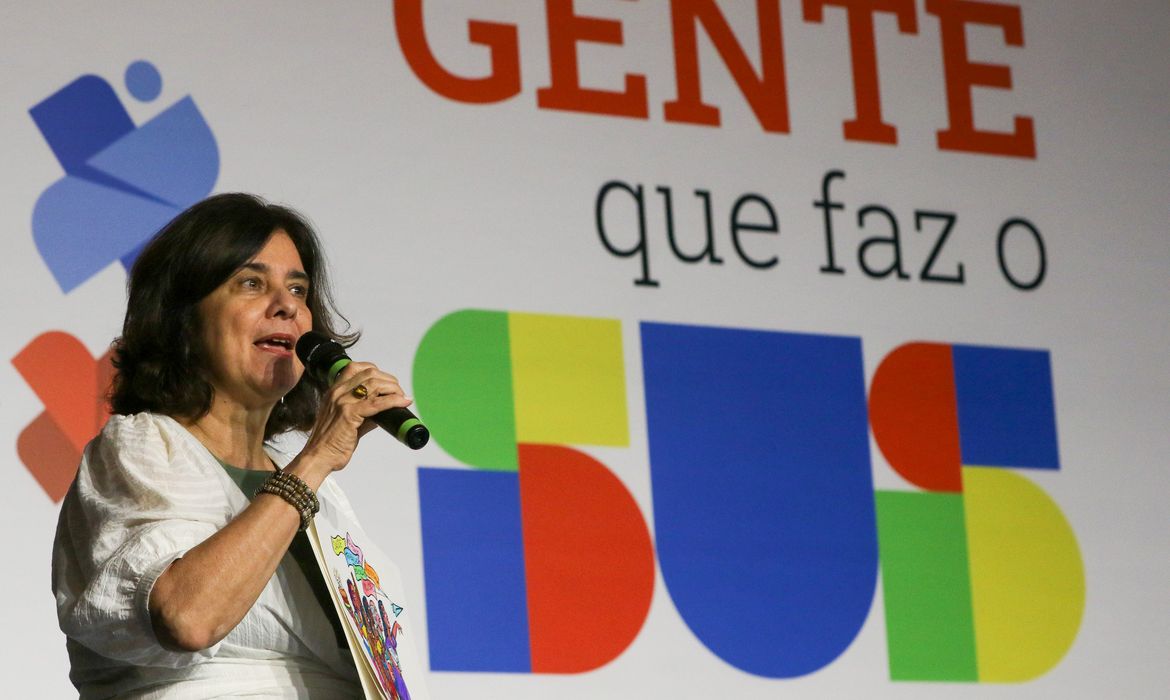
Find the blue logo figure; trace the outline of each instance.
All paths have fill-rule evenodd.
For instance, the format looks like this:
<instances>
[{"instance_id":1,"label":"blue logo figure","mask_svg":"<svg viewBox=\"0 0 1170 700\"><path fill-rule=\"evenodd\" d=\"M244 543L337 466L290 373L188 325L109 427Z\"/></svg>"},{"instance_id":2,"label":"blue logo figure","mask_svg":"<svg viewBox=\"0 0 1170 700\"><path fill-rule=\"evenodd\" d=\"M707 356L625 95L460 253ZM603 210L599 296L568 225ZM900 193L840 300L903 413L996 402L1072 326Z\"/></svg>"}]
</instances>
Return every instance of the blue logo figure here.
<instances>
[{"instance_id":1,"label":"blue logo figure","mask_svg":"<svg viewBox=\"0 0 1170 700\"><path fill-rule=\"evenodd\" d=\"M67 175L44 191L35 205L32 220L33 239L41 255L63 292L69 292L118 259L128 271L147 240L164 224L188 206L210 194L218 176L219 158L215 137L191 97L186 96L140 126L136 126L108 81L94 75L83 75L28 110ZM150 62L138 61L126 68L125 83L131 95L143 102L153 101L161 92L162 78Z\"/></svg>"}]
</instances>

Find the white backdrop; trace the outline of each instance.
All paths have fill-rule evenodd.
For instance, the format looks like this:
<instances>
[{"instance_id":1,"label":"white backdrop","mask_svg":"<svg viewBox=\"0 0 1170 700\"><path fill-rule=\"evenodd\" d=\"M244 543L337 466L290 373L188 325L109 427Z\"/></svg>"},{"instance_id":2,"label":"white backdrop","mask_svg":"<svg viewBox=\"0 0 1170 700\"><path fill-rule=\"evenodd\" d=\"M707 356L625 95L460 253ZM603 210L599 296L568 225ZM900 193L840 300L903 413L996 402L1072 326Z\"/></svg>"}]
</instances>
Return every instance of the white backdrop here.
<instances>
[{"instance_id":1,"label":"white backdrop","mask_svg":"<svg viewBox=\"0 0 1170 700\"><path fill-rule=\"evenodd\" d=\"M65 293L34 243L32 215L41 192L66 175L28 110L85 73L106 79L138 126L189 95L215 136L219 168L213 191L250 191L298 208L318 226L327 248L340 308L365 334L353 354L379 362L409 383L415 352L429 327L448 312L476 308L618 319L622 326L629 446L584 448L616 473L654 529L638 323L653 321L860 337L868 383L884 355L911 340L1047 350L1051 355L1060 470L1026 473L1058 505L1077 536L1086 586L1083 618L1070 650L1052 670L1024 684L896 682L889 679L881 584L857 638L838 658L811 674L786 679L747 674L712 654L684 625L658 572L647 620L630 646L602 668L579 674L430 672L427 681L433 697L937 697L1160 697L1170 685L1170 518L1166 518L1170 309L1168 214L1170 158L1170 10L1164 2L1020 1L1024 46L1007 46L1001 30L983 25L966 29L970 60L1009 66L1012 88L973 88L975 128L1010 132L1015 114L1034 120L1035 158L940 150L935 135L950 122L938 18L916 2L917 33L901 33L890 13L874 19L883 119L897 128L896 146L844 139L841 124L855 113L846 13L828 6L822 23L806 21L800 2L781 3L789 132L764 131L704 31L698 42L704 100L721 110L721 127L667 122L662 104L677 98L669 2L577 0L576 12L621 22L622 45L581 42L578 53L581 85L616 92L627 73L646 76L647 119L538 108L536 92L551 80L545 3L426 2L424 16L430 50L449 72L471 77L489 73L488 50L467 41L468 19L513 24L518 32L520 93L492 104L470 104L438 95L410 69L395 29L392 1L342 3L28 3L0 8L3 182L0 224L6 243L0 294L6 327L0 357L12 359L44 331L64 330L100 356L120 329L126 271L115 260ZM12 363L0 370L0 444L8 448L4 528L14 545L1 596L7 632L0 669L14 696L68 697L67 661L48 589L50 550L58 507L16 452L17 437L45 406ZM417 466L459 466L439 442L413 455L392 441L371 435L341 479L370 533L390 533L409 592L426 619ZM593 213L598 193L611 179L645 187L649 268L659 287L637 285L639 259L611 256L600 241ZM996 233L1014 216L1029 220L1043 237L1047 274L1031 291L1009 285L996 260ZM889 209L899 220L908 279L868 277L858 266L858 243L888 230L878 217L857 228L857 211L873 203ZM781 262L755 270L737 256L727 227L730 208L746 192L767 198L776 213L780 234L742 233L749 256ZM701 189L710 193L718 264L685 264L670 254L658 187L671 187L678 243L693 252L704 244ZM934 235L914 231L914 210L941 210L958 214L936 270L949 274L964 266L963 285L919 280ZM755 69L760 55L754 4L721 0L718 5ZM826 274L820 183L831 169L847 173L833 184L836 260L845 274ZM153 101L136 100L122 79L128 65L147 60L162 74L162 93ZM605 216L615 246L635 243L633 209L615 194ZM1031 279L1038 260L1027 236L1014 230L1004 252L1017 277ZM872 448L874 485L882 489L910 488ZM696 377L696 403L715 388ZM84 234L71 238L79 256L89 255ZM385 511L386 494L395 494L401 509ZM94 118L78 112L78 130Z\"/></svg>"}]
</instances>

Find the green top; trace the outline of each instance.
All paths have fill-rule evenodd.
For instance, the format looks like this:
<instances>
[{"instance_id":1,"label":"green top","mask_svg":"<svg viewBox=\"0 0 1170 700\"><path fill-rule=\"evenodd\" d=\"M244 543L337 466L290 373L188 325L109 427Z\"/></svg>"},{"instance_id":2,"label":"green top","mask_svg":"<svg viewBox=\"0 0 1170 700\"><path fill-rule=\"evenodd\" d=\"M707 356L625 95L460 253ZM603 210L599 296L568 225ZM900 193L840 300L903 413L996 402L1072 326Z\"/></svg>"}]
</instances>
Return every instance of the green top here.
<instances>
[{"instance_id":1,"label":"green top","mask_svg":"<svg viewBox=\"0 0 1170 700\"><path fill-rule=\"evenodd\" d=\"M339 648L348 649L346 638L335 611L326 582L322 576L306 532L298 532L290 544L288 551L301 569L334 629ZM217 461L250 501L260 486L271 476L272 472L267 471L243 469L228 464L217 457Z\"/></svg>"}]
</instances>

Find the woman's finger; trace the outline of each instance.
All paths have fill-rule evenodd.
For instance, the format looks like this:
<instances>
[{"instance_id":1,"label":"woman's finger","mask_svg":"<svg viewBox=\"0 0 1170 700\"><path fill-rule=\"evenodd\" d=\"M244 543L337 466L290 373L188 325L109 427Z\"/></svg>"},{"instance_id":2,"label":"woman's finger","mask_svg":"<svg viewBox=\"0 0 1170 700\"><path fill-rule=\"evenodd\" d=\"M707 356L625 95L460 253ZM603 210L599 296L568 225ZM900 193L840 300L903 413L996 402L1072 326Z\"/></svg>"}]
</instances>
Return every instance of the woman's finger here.
<instances>
[{"instance_id":1,"label":"woman's finger","mask_svg":"<svg viewBox=\"0 0 1170 700\"><path fill-rule=\"evenodd\" d=\"M382 371L371 365L357 371L342 374L334 386L334 395L338 397L345 393L349 393L360 399L374 396L390 394L405 393L396 377Z\"/></svg>"},{"instance_id":2,"label":"woman's finger","mask_svg":"<svg viewBox=\"0 0 1170 700\"><path fill-rule=\"evenodd\" d=\"M389 393L370 394L364 399L355 400L352 407L358 414L367 417L392 407L405 407L413 404L413 399L407 396L400 391Z\"/></svg>"},{"instance_id":3,"label":"woman's finger","mask_svg":"<svg viewBox=\"0 0 1170 700\"><path fill-rule=\"evenodd\" d=\"M393 405L407 405L398 399L411 400L406 396L402 387L396 381L374 378L361 381L353 385L346 394L344 386L337 389L336 400L342 403L361 402L388 397L395 400Z\"/></svg>"}]
</instances>

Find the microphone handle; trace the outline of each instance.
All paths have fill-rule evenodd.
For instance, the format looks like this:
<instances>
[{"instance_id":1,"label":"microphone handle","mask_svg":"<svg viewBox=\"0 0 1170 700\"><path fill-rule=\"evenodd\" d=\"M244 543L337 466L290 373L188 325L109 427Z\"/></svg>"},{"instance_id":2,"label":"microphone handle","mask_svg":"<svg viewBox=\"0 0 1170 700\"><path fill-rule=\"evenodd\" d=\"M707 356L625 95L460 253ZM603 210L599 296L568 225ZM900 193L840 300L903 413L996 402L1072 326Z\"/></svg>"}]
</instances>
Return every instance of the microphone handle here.
<instances>
[{"instance_id":1,"label":"microphone handle","mask_svg":"<svg viewBox=\"0 0 1170 700\"><path fill-rule=\"evenodd\" d=\"M426 445L429 440L429 431L425 426L409 409L402 407L393 407L378 413L371 417L374 422L391 434L399 441L408 447L415 450L419 449Z\"/></svg>"}]
</instances>

